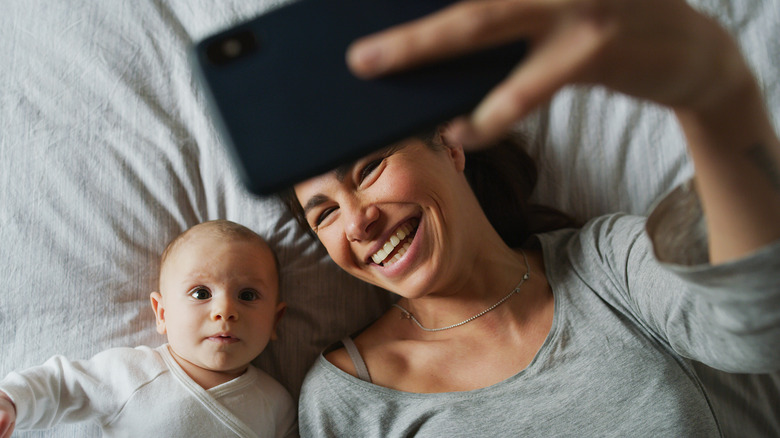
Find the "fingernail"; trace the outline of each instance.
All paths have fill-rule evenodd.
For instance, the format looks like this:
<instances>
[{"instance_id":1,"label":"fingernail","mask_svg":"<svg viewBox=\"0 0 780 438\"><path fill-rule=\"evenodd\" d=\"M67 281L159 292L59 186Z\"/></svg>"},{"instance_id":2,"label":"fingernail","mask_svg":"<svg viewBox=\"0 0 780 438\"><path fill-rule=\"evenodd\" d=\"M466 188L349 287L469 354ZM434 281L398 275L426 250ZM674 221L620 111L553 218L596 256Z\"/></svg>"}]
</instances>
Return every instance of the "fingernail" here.
<instances>
[{"instance_id":1,"label":"fingernail","mask_svg":"<svg viewBox=\"0 0 780 438\"><path fill-rule=\"evenodd\" d=\"M361 42L354 45L348 50L347 59L348 64L352 69L355 74L364 77L373 76L382 72L382 51L380 45L368 42Z\"/></svg>"},{"instance_id":2,"label":"fingernail","mask_svg":"<svg viewBox=\"0 0 780 438\"><path fill-rule=\"evenodd\" d=\"M471 120L472 129L479 143L489 142L504 134L512 124L521 119L525 114L519 103L508 98L502 95L498 95L487 99L473 112Z\"/></svg>"},{"instance_id":3,"label":"fingernail","mask_svg":"<svg viewBox=\"0 0 780 438\"><path fill-rule=\"evenodd\" d=\"M477 136L470 121L469 121L464 118L460 118L452 122L448 134L451 139L456 143L458 143L466 149L473 149L479 145Z\"/></svg>"},{"instance_id":4,"label":"fingernail","mask_svg":"<svg viewBox=\"0 0 780 438\"><path fill-rule=\"evenodd\" d=\"M471 120L474 125L479 126L485 126L490 120L495 118L496 114L500 114L501 107L505 105L504 104L501 99L493 98L483 101L474 111Z\"/></svg>"}]
</instances>

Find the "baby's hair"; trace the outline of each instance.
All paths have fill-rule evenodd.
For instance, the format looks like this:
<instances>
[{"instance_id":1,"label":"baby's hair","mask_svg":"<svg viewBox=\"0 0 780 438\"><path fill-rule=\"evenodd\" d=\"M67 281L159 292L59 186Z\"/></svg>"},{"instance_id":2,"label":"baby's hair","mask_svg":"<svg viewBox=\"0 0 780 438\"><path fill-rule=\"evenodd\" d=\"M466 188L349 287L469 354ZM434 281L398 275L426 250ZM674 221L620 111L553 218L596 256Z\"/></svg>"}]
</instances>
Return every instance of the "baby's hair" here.
<instances>
[{"instance_id":1,"label":"baby's hair","mask_svg":"<svg viewBox=\"0 0 780 438\"><path fill-rule=\"evenodd\" d=\"M255 241L259 244L266 247L271 252L274 262L274 268L279 278L279 262L276 254L263 237L245 226L239 224L228 220L219 219L200 223L188 229L174 238L166 247L161 256L160 261L160 271L161 271L167 259L188 237L194 230L202 230L207 231L218 237L233 238L248 241Z\"/></svg>"}]
</instances>

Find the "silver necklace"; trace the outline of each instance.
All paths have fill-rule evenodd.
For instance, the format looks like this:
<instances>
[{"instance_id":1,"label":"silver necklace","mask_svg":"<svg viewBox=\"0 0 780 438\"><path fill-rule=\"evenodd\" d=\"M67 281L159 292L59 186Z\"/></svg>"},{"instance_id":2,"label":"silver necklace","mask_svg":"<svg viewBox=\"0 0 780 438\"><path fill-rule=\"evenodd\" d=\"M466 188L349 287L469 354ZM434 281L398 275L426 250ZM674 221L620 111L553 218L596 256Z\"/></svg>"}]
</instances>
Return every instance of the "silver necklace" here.
<instances>
[{"instance_id":1,"label":"silver necklace","mask_svg":"<svg viewBox=\"0 0 780 438\"><path fill-rule=\"evenodd\" d=\"M451 329L463 325L472 321L495 309L509 299L514 294L519 291L524 282L530 278L530 268L525 253L521 250L526 267L527 270L520 281L509 294L508 294L496 303L479 313L459 323L444 327L431 329L423 326L414 315L403 307L397 304L393 304L393 306L401 310L403 314L402 317L411 320L421 329L428 332L436 332Z\"/></svg>"}]
</instances>

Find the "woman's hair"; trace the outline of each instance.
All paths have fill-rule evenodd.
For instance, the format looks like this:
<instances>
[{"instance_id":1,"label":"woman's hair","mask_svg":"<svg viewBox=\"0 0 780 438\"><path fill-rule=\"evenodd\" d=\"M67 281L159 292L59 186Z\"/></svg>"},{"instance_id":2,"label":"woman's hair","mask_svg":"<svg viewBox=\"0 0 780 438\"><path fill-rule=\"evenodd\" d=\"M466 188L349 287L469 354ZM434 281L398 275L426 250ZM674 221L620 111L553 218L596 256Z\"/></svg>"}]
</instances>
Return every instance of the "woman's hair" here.
<instances>
[{"instance_id":1,"label":"woman's hair","mask_svg":"<svg viewBox=\"0 0 780 438\"><path fill-rule=\"evenodd\" d=\"M530 203L529 199L537 182L538 175L534 161L524 150L524 139L519 137L506 137L487 149L466 153L465 168L464 173L482 208L491 224L508 246L515 248L523 245L532 234L579 226L573 218L553 208ZM307 221L293 188L288 188L279 194L282 201L293 215L300 226L308 231L316 238ZM443 148L437 129L424 132L415 136L431 148Z\"/></svg>"},{"instance_id":2,"label":"woman's hair","mask_svg":"<svg viewBox=\"0 0 780 438\"><path fill-rule=\"evenodd\" d=\"M487 149L466 153L464 173L482 208L490 222L508 246L515 248L523 245L531 235L558 229L578 226L574 219L560 211L553 208L532 203L529 200L538 180L537 166L525 149L525 139L516 135L512 137L506 137Z\"/></svg>"}]
</instances>

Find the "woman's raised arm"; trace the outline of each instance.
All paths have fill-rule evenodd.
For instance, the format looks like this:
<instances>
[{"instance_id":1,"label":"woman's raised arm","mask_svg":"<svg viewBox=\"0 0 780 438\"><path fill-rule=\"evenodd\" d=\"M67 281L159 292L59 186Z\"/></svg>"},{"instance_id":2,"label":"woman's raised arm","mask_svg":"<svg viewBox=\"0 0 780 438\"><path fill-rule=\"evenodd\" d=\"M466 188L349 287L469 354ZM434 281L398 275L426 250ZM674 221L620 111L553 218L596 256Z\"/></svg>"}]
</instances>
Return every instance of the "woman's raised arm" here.
<instances>
[{"instance_id":1,"label":"woman's raised arm","mask_svg":"<svg viewBox=\"0 0 780 438\"><path fill-rule=\"evenodd\" d=\"M369 78L516 39L529 39L532 52L504 82L496 87L471 115L453 123L452 134L466 146L478 147L503 135L518 121L568 83L595 84L673 108L685 134L696 171L696 181L708 222L711 262L716 263L736 258L780 238L780 144L767 114L758 86L737 46L725 29L681 0L465 0L432 15L356 41L347 53L348 64L358 76Z\"/></svg>"}]
</instances>

